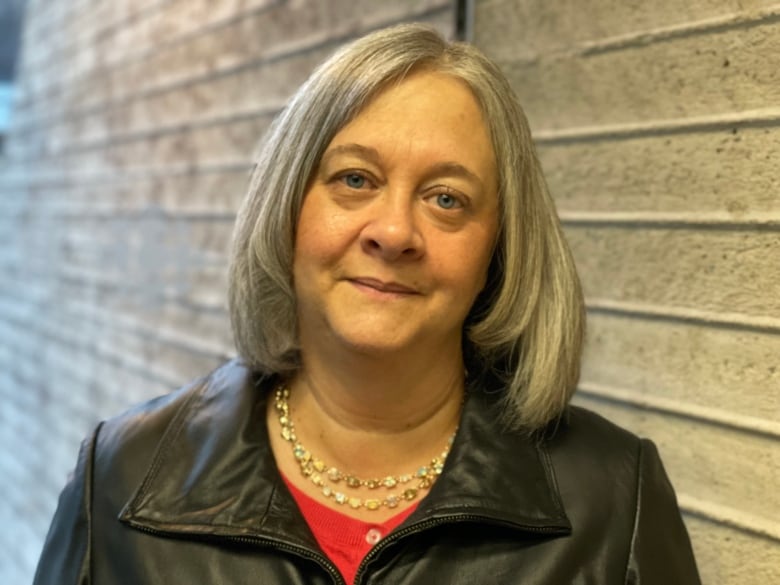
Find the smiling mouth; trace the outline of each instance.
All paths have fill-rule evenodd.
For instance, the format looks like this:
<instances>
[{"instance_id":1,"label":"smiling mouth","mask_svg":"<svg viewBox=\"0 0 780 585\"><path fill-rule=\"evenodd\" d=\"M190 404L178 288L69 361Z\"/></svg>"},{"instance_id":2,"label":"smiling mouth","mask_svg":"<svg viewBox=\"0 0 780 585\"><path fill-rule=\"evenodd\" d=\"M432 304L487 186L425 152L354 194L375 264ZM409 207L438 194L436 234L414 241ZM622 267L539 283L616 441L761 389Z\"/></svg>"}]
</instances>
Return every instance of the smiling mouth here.
<instances>
[{"instance_id":1,"label":"smiling mouth","mask_svg":"<svg viewBox=\"0 0 780 585\"><path fill-rule=\"evenodd\" d=\"M416 290L395 282L386 282L371 278L354 278L349 281L361 287L365 287L384 293L410 295L420 294Z\"/></svg>"}]
</instances>

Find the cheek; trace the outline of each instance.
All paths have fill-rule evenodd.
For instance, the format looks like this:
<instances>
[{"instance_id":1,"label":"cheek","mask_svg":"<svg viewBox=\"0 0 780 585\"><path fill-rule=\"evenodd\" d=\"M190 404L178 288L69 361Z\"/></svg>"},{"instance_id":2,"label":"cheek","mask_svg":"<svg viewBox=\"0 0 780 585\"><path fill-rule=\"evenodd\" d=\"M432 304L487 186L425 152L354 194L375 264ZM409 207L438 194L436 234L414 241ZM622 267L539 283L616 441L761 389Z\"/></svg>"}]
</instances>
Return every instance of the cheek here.
<instances>
[{"instance_id":1,"label":"cheek","mask_svg":"<svg viewBox=\"0 0 780 585\"><path fill-rule=\"evenodd\" d=\"M334 203L323 189L313 189L306 196L303 202L297 226L298 236L310 238L315 237L337 240L344 237L351 229L356 220L356 213L347 211L340 206Z\"/></svg>"},{"instance_id":2,"label":"cheek","mask_svg":"<svg viewBox=\"0 0 780 585\"><path fill-rule=\"evenodd\" d=\"M456 245L442 246L436 262L434 271L453 288L456 294L463 295L466 301L472 300L485 286L493 248L492 240L484 240L480 238L466 237Z\"/></svg>"},{"instance_id":3,"label":"cheek","mask_svg":"<svg viewBox=\"0 0 780 585\"><path fill-rule=\"evenodd\" d=\"M295 247L295 265L304 264L311 260L321 257L326 251L333 238L333 229L332 222L319 202L319 198L314 194L308 194L304 200L301 210L296 230Z\"/></svg>"},{"instance_id":4,"label":"cheek","mask_svg":"<svg viewBox=\"0 0 780 585\"><path fill-rule=\"evenodd\" d=\"M334 273L339 273L342 262L349 251L354 238L354 226L347 215L317 201L304 202L298 224L295 242L293 272L297 289L324 286Z\"/></svg>"},{"instance_id":5,"label":"cheek","mask_svg":"<svg viewBox=\"0 0 780 585\"><path fill-rule=\"evenodd\" d=\"M472 263L467 278L473 283L473 287L472 291L474 298L482 291L486 284L490 257L489 252L477 255L471 259Z\"/></svg>"},{"instance_id":6,"label":"cheek","mask_svg":"<svg viewBox=\"0 0 780 585\"><path fill-rule=\"evenodd\" d=\"M496 246L496 229L492 221L477 234L469 240L469 244L466 249L466 257L468 261L472 277L477 286L478 291L482 289L486 283L489 266L491 260Z\"/></svg>"}]
</instances>

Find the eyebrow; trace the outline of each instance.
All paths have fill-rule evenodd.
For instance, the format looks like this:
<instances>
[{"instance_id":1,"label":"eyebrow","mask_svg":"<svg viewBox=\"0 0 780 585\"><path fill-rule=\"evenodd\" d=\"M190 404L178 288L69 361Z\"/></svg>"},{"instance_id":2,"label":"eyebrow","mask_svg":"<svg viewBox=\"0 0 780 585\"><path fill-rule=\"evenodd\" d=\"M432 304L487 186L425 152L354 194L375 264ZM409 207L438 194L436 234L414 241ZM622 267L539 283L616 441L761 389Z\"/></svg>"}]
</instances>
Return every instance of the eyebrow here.
<instances>
[{"instance_id":1,"label":"eyebrow","mask_svg":"<svg viewBox=\"0 0 780 585\"><path fill-rule=\"evenodd\" d=\"M442 162L434 165L427 174L432 177L435 176L447 176L461 178L474 182L479 186L484 189L485 186L483 180L477 175L461 164L454 162Z\"/></svg>"},{"instance_id":2,"label":"eyebrow","mask_svg":"<svg viewBox=\"0 0 780 585\"><path fill-rule=\"evenodd\" d=\"M332 157L339 155L355 155L368 160L373 163L378 164L380 160L380 156L377 150L373 148L354 143L350 143L336 146L327 150L323 155L320 162L320 165L325 165Z\"/></svg>"},{"instance_id":3,"label":"eyebrow","mask_svg":"<svg viewBox=\"0 0 780 585\"><path fill-rule=\"evenodd\" d=\"M320 164L324 165L328 163L330 159L338 155L353 155L361 157L375 164L379 164L381 157L376 149L355 143L350 143L336 146L330 149L322 156ZM434 165L426 172L426 176L432 177L441 176L447 176L463 178L474 182L484 189L485 185L481 178L462 164L456 162L444 161Z\"/></svg>"}]
</instances>

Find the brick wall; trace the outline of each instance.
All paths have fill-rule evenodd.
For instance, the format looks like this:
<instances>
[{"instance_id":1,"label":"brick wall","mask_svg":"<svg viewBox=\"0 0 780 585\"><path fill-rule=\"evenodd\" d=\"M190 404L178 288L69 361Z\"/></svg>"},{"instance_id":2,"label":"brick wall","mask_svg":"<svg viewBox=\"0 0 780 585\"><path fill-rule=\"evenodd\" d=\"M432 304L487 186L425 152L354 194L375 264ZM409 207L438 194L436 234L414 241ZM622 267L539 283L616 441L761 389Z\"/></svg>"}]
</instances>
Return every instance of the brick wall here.
<instances>
[{"instance_id":1,"label":"brick wall","mask_svg":"<svg viewBox=\"0 0 780 585\"><path fill-rule=\"evenodd\" d=\"M724 0L661 0L657 2L486 0L475 3L474 40L506 68L529 114L543 162L582 275L589 308L589 334L579 402L657 441L679 495L705 583L728 585L761 585L780 581L780 189L780 5L770 1Z\"/></svg>"},{"instance_id":2,"label":"brick wall","mask_svg":"<svg viewBox=\"0 0 780 585\"><path fill-rule=\"evenodd\" d=\"M98 420L204 373L233 352L225 307L226 248L236 208L244 192L255 144L276 111L316 64L346 40L374 28L406 20L428 21L452 37L454 26L453 2L441 0L350 1L254 0L29 0L17 101L5 159L0 161L0 462L0 523L6 528L0 536L0 583L29 583L60 490L75 460L79 442Z\"/></svg>"}]
</instances>

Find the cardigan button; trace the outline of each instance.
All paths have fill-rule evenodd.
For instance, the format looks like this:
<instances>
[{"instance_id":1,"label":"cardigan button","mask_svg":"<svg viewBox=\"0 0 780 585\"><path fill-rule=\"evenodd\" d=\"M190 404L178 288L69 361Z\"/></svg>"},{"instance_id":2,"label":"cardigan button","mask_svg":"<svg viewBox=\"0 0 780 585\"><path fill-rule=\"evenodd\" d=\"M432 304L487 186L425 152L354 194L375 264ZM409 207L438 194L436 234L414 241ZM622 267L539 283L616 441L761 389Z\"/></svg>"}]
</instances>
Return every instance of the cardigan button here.
<instances>
[{"instance_id":1,"label":"cardigan button","mask_svg":"<svg viewBox=\"0 0 780 585\"><path fill-rule=\"evenodd\" d=\"M366 534L365 539L368 544L373 545L377 544L381 540L382 536L381 532L375 528L371 528Z\"/></svg>"}]
</instances>

